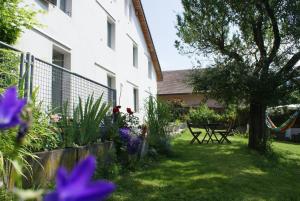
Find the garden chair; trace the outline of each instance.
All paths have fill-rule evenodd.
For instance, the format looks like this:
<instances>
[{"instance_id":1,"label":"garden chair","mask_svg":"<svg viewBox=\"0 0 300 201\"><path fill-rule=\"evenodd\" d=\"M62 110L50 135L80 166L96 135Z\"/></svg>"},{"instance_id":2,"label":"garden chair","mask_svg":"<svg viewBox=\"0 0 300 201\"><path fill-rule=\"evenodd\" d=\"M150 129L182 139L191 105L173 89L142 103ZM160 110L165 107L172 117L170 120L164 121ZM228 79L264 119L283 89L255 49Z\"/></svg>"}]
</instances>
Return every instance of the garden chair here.
<instances>
[{"instance_id":1,"label":"garden chair","mask_svg":"<svg viewBox=\"0 0 300 201\"><path fill-rule=\"evenodd\" d=\"M227 124L223 124L223 128L225 129L215 130L215 134L216 133L221 135L221 137L219 141L220 144L226 141L227 143L231 143L231 142L228 138L228 136L232 133L232 129L234 125L234 122L233 121L229 123L226 125Z\"/></svg>"},{"instance_id":2,"label":"garden chair","mask_svg":"<svg viewBox=\"0 0 300 201\"><path fill-rule=\"evenodd\" d=\"M187 125L189 130L193 137L193 138L190 142L190 144L193 144L196 140L198 143L199 144L203 143L197 138L201 135L202 132L200 131L195 131L192 129L198 129L202 128L200 126L195 124L188 121L187 120Z\"/></svg>"}]
</instances>

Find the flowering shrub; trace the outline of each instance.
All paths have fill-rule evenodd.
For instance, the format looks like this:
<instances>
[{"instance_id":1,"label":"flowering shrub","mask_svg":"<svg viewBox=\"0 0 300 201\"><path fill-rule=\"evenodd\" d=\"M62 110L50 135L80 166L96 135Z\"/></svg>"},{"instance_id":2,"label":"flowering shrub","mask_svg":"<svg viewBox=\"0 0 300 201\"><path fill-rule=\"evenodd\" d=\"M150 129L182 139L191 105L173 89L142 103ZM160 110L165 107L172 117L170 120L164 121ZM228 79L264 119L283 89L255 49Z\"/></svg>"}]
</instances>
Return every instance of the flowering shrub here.
<instances>
[{"instance_id":1,"label":"flowering shrub","mask_svg":"<svg viewBox=\"0 0 300 201\"><path fill-rule=\"evenodd\" d=\"M127 149L128 154L132 155L137 154L138 151L142 142L142 137L140 136L135 136L130 134L131 131L130 128L121 128L119 132L119 133L123 146L126 146L126 151Z\"/></svg>"},{"instance_id":2,"label":"flowering shrub","mask_svg":"<svg viewBox=\"0 0 300 201\"><path fill-rule=\"evenodd\" d=\"M117 160L121 165L123 169L131 169L138 160L138 154L142 144L143 136L143 130L139 124L139 119L130 108L126 108L126 112L121 112L121 106L117 106L112 109L112 115L107 117L103 123L101 130L103 131L102 135L105 140L112 140L115 144Z\"/></svg>"}]
</instances>

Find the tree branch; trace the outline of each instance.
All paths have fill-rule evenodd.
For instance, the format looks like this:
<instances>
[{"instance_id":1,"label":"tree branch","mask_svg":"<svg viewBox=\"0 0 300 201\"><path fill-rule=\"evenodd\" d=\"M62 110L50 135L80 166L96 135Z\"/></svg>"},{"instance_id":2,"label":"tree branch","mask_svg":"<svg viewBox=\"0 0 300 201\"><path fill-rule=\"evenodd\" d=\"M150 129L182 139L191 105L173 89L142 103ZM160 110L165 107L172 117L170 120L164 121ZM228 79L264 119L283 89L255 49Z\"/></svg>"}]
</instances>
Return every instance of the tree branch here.
<instances>
[{"instance_id":1,"label":"tree branch","mask_svg":"<svg viewBox=\"0 0 300 201\"><path fill-rule=\"evenodd\" d=\"M254 22L252 23L252 27L254 39L256 44L259 49L261 57L260 61L261 60L265 59L266 55L266 50L264 44L264 40L262 31L263 19L263 13L262 8L260 4L256 4L257 9L259 10L260 16L258 18L256 23Z\"/></svg>"},{"instance_id":2,"label":"tree branch","mask_svg":"<svg viewBox=\"0 0 300 201\"><path fill-rule=\"evenodd\" d=\"M300 52L299 52L295 54L291 57L291 58L283 67L283 68L277 73L281 75L286 74L293 69L293 68L297 63L300 59Z\"/></svg>"},{"instance_id":3,"label":"tree branch","mask_svg":"<svg viewBox=\"0 0 300 201\"><path fill-rule=\"evenodd\" d=\"M281 40L280 34L276 17L275 17L273 9L270 6L268 0L262 0L265 6L265 8L269 17L271 21L273 33L274 35L273 46L271 50L269 55L268 56L266 66L269 66L272 62L276 55L278 51L280 46Z\"/></svg>"}]
</instances>

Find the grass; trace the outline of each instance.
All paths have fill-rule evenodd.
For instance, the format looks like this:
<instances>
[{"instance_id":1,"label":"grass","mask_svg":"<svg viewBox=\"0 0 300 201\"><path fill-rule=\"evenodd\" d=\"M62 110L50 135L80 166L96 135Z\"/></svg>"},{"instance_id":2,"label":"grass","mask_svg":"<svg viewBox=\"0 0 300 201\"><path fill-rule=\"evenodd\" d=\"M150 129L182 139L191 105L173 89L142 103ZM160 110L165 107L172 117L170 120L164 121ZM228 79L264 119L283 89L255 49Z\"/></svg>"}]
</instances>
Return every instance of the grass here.
<instances>
[{"instance_id":1,"label":"grass","mask_svg":"<svg viewBox=\"0 0 300 201\"><path fill-rule=\"evenodd\" d=\"M162 158L157 161L151 163L149 166L130 174L117 178L115 181L118 187L110 201L120 200L127 201L185 201L211 200L276 200L280 201L291 200L300 200L300 145L290 143L274 142L273 147L275 154L270 157L262 156L255 152L247 149L247 139L236 136L230 138L233 144L226 144L222 145L216 144L190 145L191 135L187 131L173 142L174 155L170 158Z\"/></svg>"}]
</instances>

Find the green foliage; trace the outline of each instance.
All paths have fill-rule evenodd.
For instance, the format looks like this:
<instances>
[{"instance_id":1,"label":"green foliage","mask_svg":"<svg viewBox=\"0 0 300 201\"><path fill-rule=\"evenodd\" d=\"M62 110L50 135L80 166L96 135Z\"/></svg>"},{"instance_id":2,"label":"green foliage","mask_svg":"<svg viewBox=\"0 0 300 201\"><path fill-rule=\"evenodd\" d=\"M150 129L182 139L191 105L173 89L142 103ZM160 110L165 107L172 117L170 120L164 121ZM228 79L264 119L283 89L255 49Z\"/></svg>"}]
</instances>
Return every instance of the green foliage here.
<instances>
[{"instance_id":1,"label":"green foliage","mask_svg":"<svg viewBox=\"0 0 300 201\"><path fill-rule=\"evenodd\" d=\"M18 53L15 52L10 50L2 49L0 47L0 93L4 92L5 89L11 86L15 86L18 84L19 78L19 68L20 58L18 54Z\"/></svg>"},{"instance_id":2,"label":"green foliage","mask_svg":"<svg viewBox=\"0 0 300 201\"><path fill-rule=\"evenodd\" d=\"M237 118L237 106L233 105L228 105L223 112L219 112L219 113L212 109L208 108L208 106L204 104L195 109L191 109L188 115L188 120L196 124L202 124L211 123L222 122L227 123L234 122Z\"/></svg>"},{"instance_id":3,"label":"green foliage","mask_svg":"<svg viewBox=\"0 0 300 201\"><path fill-rule=\"evenodd\" d=\"M100 179L98 178L110 180L116 178L116 176L118 176L120 172L120 168L118 164L116 153L114 150L110 150L104 157L100 156L102 157L97 158L97 168L94 177L98 179Z\"/></svg>"},{"instance_id":4,"label":"green foliage","mask_svg":"<svg viewBox=\"0 0 300 201\"><path fill-rule=\"evenodd\" d=\"M34 25L38 25L35 19L37 12L31 10L28 5L24 5L23 0L0 0L0 40L9 44L14 44L24 29L31 29Z\"/></svg>"},{"instance_id":5,"label":"green foliage","mask_svg":"<svg viewBox=\"0 0 300 201\"><path fill-rule=\"evenodd\" d=\"M37 95L38 89L36 89L33 93L30 100L27 105L27 107L30 111L32 117L30 128L25 139L25 146L32 152L37 152L41 151L52 150L60 147L61 143L61 140L59 135L55 132L54 131L54 127L50 123L49 118L43 111L41 107L42 106L42 102L38 102L37 99Z\"/></svg>"},{"instance_id":6,"label":"green foliage","mask_svg":"<svg viewBox=\"0 0 300 201\"><path fill-rule=\"evenodd\" d=\"M170 106L164 102L157 100L156 100L151 96L150 96L147 102L146 106L147 116L146 115L147 120L146 120L148 128L148 139L149 145L155 148L159 153L164 154L168 154L171 152L170 137L167 131L167 127L172 118L171 115Z\"/></svg>"},{"instance_id":7,"label":"green foliage","mask_svg":"<svg viewBox=\"0 0 300 201\"><path fill-rule=\"evenodd\" d=\"M177 119L178 120L184 121L185 119L186 114L187 114L189 109L182 100L176 99L175 100L169 101L168 102L169 106L170 105L172 116L172 120L174 123Z\"/></svg>"},{"instance_id":8,"label":"green foliage","mask_svg":"<svg viewBox=\"0 0 300 201\"><path fill-rule=\"evenodd\" d=\"M74 108L73 113L71 118L70 115L70 111L67 103L66 102L62 110L61 119L57 124L61 132L63 141L65 147L69 147L74 145L74 143L81 146L94 143L100 138L100 131L99 127L101 123L105 117L111 105L102 102L103 95L95 101L93 95L88 97L86 101L83 103L81 98L79 98L79 104Z\"/></svg>"},{"instance_id":9,"label":"green foliage","mask_svg":"<svg viewBox=\"0 0 300 201\"><path fill-rule=\"evenodd\" d=\"M202 105L195 109L191 109L189 115L189 117L190 121L196 124L200 124L213 123L219 121L221 118L221 116L219 115L213 110L207 107L207 105Z\"/></svg>"}]
</instances>

